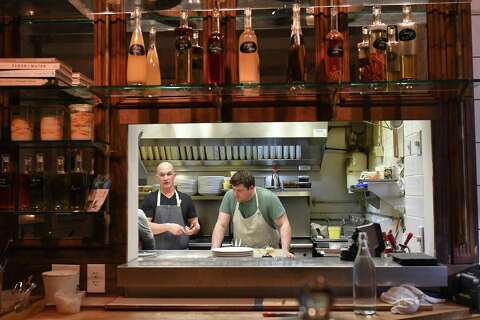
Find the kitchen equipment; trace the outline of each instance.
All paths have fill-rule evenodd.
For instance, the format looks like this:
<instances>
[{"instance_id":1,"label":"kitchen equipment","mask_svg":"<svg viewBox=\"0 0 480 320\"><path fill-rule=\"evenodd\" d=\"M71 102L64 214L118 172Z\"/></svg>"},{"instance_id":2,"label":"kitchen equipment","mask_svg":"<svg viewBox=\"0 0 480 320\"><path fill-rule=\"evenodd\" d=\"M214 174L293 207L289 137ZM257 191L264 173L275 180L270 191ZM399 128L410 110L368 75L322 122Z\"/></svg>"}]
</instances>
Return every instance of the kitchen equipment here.
<instances>
[{"instance_id":1,"label":"kitchen equipment","mask_svg":"<svg viewBox=\"0 0 480 320\"><path fill-rule=\"evenodd\" d=\"M361 174L363 170L367 169L367 158L366 154L358 151L353 151L348 154L347 159L346 171L347 181L347 188L350 194L350 186L357 184Z\"/></svg>"},{"instance_id":2,"label":"kitchen equipment","mask_svg":"<svg viewBox=\"0 0 480 320\"><path fill-rule=\"evenodd\" d=\"M358 247L358 243L357 241L359 232L365 232L369 240L368 244L372 257L380 257L385 249L385 244L384 242L380 224L372 222L368 224L356 227L354 232L351 238L351 243L348 249L342 249L340 256L341 260L354 261L357 253Z\"/></svg>"},{"instance_id":3,"label":"kitchen equipment","mask_svg":"<svg viewBox=\"0 0 480 320\"><path fill-rule=\"evenodd\" d=\"M480 311L480 266L476 265L466 269L456 274L452 281L452 288L453 302L468 306L472 308L476 311Z\"/></svg>"},{"instance_id":4,"label":"kitchen equipment","mask_svg":"<svg viewBox=\"0 0 480 320\"><path fill-rule=\"evenodd\" d=\"M335 240L340 239L341 235L341 231L342 227L340 226L328 226L328 235L329 239L331 239Z\"/></svg>"},{"instance_id":5,"label":"kitchen equipment","mask_svg":"<svg viewBox=\"0 0 480 320\"><path fill-rule=\"evenodd\" d=\"M437 258L421 253L410 253L396 252L391 254L392 260L402 265L407 266L433 266L438 264Z\"/></svg>"},{"instance_id":6,"label":"kitchen equipment","mask_svg":"<svg viewBox=\"0 0 480 320\"><path fill-rule=\"evenodd\" d=\"M223 187L224 177L225 176L199 176L198 179L198 193L202 195L216 195L220 194Z\"/></svg>"}]
</instances>

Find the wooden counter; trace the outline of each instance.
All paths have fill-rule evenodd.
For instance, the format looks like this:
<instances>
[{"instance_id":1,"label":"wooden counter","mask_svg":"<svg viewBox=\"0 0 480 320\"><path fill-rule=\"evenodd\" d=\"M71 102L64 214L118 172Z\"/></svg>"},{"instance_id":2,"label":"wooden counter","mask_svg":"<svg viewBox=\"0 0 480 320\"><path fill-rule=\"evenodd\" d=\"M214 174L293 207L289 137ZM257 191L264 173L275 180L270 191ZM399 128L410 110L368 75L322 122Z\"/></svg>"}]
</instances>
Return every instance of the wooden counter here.
<instances>
[{"instance_id":1,"label":"wooden counter","mask_svg":"<svg viewBox=\"0 0 480 320\"><path fill-rule=\"evenodd\" d=\"M164 319L201 320L220 319L225 320L236 319L241 320L260 319L264 318L262 312L234 311L205 311L201 312L189 311L109 311L100 309L84 310L77 314L71 315L58 314L54 309L47 309L28 319L37 320L57 319L72 320L105 320L109 319L122 320L130 320L134 319L139 320ZM419 319L426 320L438 320L475 319L470 314L468 308L452 304L435 305L433 311L424 311L411 315L394 315L388 311L380 311L375 318L381 320ZM357 317L350 311L331 312L331 319L341 320L367 319L364 317ZM268 317L267 319L296 319L293 317Z\"/></svg>"}]
</instances>

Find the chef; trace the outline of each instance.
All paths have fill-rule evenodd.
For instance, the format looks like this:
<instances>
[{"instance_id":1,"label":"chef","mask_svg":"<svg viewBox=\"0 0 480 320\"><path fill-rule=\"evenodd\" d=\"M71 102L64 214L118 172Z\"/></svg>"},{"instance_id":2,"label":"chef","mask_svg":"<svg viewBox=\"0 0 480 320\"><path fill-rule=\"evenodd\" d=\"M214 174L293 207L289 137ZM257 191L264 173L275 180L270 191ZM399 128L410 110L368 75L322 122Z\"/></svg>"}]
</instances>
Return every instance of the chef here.
<instances>
[{"instance_id":1,"label":"chef","mask_svg":"<svg viewBox=\"0 0 480 320\"><path fill-rule=\"evenodd\" d=\"M230 182L232 189L227 192L224 197L221 204L217 221L212 234L212 248L217 248L221 246L226 231L227 231L231 218L233 223L233 231L234 241L244 246L256 248L264 248L270 246L275 248L279 248L279 242L286 256L292 258L293 254L289 252L291 237L291 227L285 209L277 196L269 190L259 187L255 187L255 180L253 175L247 171L243 170L237 172L231 177Z\"/></svg>"},{"instance_id":2,"label":"chef","mask_svg":"<svg viewBox=\"0 0 480 320\"><path fill-rule=\"evenodd\" d=\"M149 225L155 238L155 249L160 250L180 250L188 248L189 236L199 233L200 226L195 208L192 200L190 196L175 189L174 184L176 174L173 165L168 162L161 162L156 169L156 177L160 185L159 191L152 192L146 197L142 203L141 208L145 213L150 222Z\"/></svg>"}]
</instances>

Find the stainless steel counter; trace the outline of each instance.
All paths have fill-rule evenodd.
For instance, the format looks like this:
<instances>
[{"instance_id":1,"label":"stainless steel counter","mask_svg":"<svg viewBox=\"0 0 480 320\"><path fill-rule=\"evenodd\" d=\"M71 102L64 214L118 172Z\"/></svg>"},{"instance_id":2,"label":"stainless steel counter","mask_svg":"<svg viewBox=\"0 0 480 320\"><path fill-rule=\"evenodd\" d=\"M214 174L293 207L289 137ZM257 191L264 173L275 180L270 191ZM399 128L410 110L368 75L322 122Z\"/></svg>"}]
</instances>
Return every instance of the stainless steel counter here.
<instances>
[{"instance_id":1,"label":"stainless steel counter","mask_svg":"<svg viewBox=\"0 0 480 320\"><path fill-rule=\"evenodd\" d=\"M211 252L203 250L187 250L185 251L156 251L154 256L141 257L118 267L118 285L124 288L127 295L132 296L207 297L250 297L254 296L269 297L278 297L297 296L302 286L313 281L320 275L324 276L329 284L337 293L346 294L351 293L353 262L343 261L335 257L309 258L300 257L292 260L283 257L265 258L258 257L238 258L222 258L212 257ZM420 287L447 287L447 266L402 266L389 259L375 258L377 277L377 287L389 287L408 282L413 283Z\"/></svg>"}]
</instances>

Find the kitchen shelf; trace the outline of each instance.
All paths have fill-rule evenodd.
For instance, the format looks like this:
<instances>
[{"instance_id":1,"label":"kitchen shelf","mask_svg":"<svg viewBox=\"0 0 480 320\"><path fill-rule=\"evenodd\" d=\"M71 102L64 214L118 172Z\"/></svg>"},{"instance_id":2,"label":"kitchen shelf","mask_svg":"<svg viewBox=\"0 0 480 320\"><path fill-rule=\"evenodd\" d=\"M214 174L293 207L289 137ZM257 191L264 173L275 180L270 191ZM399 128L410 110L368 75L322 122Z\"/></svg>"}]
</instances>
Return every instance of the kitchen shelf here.
<instances>
[{"instance_id":1,"label":"kitchen shelf","mask_svg":"<svg viewBox=\"0 0 480 320\"><path fill-rule=\"evenodd\" d=\"M310 197L311 195L310 189L303 189L299 188L296 190L292 190L290 187L290 189L282 191L276 191L272 190L273 193L279 197ZM222 195L191 195L192 200L201 201L213 201L222 200L224 196ZM139 197L139 201L145 198L150 192L138 192Z\"/></svg>"},{"instance_id":2,"label":"kitchen shelf","mask_svg":"<svg viewBox=\"0 0 480 320\"><path fill-rule=\"evenodd\" d=\"M27 148L39 149L43 148L54 149L62 148L77 149L96 149L104 153L104 154L108 153L109 147L109 143L102 141L78 140L69 140L47 141L38 141L35 140L31 141L0 141L0 147L10 148L14 148L16 147L24 149Z\"/></svg>"},{"instance_id":3,"label":"kitchen shelf","mask_svg":"<svg viewBox=\"0 0 480 320\"><path fill-rule=\"evenodd\" d=\"M42 211L19 211L9 212L19 216L28 215L58 215L64 215L62 216L69 215L81 215L86 214L103 215L103 211L94 212L92 211L67 211L69 210L61 211L52 211L44 210Z\"/></svg>"},{"instance_id":4,"label":"kitchen shelf","mask_svg":"<svg viewBox=\"0 0 480 320\"><path fill-rule=\"evenodd\" d=\"M42 105L42 103L55 103L63 105L73 103L89 103L93 105L98 105L100 102L99 98L87 87L79 86L66 87L56 86L0 86L0 94L8 94L11 99L19 99L24 103L28 102Z\"/></svg>"}]
</instances>

